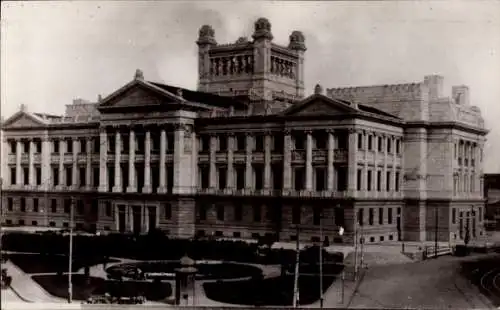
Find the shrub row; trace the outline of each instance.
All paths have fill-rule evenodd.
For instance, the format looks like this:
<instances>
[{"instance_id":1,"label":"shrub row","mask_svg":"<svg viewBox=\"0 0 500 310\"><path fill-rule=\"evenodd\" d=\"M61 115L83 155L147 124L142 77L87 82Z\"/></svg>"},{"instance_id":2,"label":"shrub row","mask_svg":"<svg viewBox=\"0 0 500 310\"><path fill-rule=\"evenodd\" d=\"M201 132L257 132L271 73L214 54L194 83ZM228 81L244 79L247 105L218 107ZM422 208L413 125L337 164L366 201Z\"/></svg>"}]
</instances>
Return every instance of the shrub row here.
<instances>
[{"instance_id":1,"label":"shrub row","mask_svg":"<svg viewBox=\"0 0 500 310\"><path fill-rule=\"evenodd\" d=\"M177 260L186 254L195 260L206 259L265 264L290 264L295 262L295 250L267 250L264 255L259 254L259 246L241 241L219 240L197 240L171 239L160 233L154 233L147 235L135 236L119 234L113 234L101 236L77 235L73 237L73 255L86 259L100 260L104 257L120 257L144 260ZM46 254L67 254L69 249L69 236L56 233L30 234L17 232L3 235L2 243L5 250ZM301 254L301 260L307 260L318 261L319 252L316 246ZM324 260L329 261L342 262L343 258L341 254L336 255L324 254Z\"/></svg>"}]
</instances>

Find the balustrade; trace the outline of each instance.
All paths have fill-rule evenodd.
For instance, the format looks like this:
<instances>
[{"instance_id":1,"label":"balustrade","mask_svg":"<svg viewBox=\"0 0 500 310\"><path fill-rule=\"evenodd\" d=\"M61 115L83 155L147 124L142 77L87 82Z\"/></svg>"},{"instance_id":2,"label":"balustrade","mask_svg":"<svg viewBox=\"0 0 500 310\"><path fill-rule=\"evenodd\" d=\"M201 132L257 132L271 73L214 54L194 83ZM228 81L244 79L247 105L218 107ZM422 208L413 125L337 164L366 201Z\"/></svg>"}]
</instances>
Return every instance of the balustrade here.
<instances>
[{"instance_id":1,"label":"balustrade","mask_svg":"<svg viewBox=\"0 0 500 310\"><path fill-rule=\"evenodd\" d=\"M210 74L213 76L224 76L240 74L246 74L254 72L254 60L253 55L235 55L237 56L219 57L215 57L210 59Z\"/></svg>"},{"instance_id":2,"label":"balustrade","mask_svg":"<svg viewBox=\"0 0 500 310\"><path fill-rule=\"evenodd\" d=\"M285 60L281 58L273 56L271 56L271 73L273 74L282 76L287 77L293 79L296 77L296 64L290 61Z\"/></svg>"}]
</instances>

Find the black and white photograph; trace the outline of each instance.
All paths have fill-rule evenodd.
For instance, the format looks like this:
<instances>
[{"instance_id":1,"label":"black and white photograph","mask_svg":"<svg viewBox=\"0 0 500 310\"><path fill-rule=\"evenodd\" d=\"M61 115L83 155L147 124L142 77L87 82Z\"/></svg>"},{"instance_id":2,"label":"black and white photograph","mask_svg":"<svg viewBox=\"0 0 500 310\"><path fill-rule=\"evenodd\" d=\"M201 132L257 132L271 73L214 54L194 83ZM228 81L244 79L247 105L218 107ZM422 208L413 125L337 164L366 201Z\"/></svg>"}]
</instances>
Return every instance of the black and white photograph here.
<instances>
[{"instance_id":1,"label":"black and white photograph","mask_svg":"<svg viewBox=\"0 0 500 310\"><path fill-rule=\"evenodd\" d=\"M500 121L500 25L500 0L345 1L266 1L262 0L110 1L1 1L0 66L0 186L1 309L15 310L34 309L88 310L129 309L308 309L500 309Z\"/></svg>"}]
</instances>

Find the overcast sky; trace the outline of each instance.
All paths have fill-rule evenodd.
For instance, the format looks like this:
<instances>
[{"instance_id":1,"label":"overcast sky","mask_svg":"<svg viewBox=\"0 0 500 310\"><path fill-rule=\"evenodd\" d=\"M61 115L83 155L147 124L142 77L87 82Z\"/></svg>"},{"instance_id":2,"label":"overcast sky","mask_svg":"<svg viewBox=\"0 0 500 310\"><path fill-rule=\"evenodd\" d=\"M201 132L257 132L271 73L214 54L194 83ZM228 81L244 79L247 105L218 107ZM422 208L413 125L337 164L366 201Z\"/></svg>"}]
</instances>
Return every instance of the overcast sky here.
<instances>
[{"instance_id":1,"label":"overcast sky","mask_svg":"<svg viewBox=\"0 0 500 310\"><path fill-rule=\"evenodd\" d=\"M500 172L500 101L500 1L360 2L263 2L220 1L148 2L89 1L85 2L2 2L1 65L1 84L2 116L9 117L24 103L30 111L63 114L64 106L77 97L95 101L98 94L107 95L131 80L137 68L143 69L146 79L195 89L197 80L197 47L195 43L201 24L210 24L214 27L218 43L234 42L238 37L252 35L254 21L261 16L271 20L275 42L285 44L292 30L301 30L305 34L307 47L305 77L307 92L311 93L313 86L319 82L324 88L345 86L415 82L422 81L425 74L439 74L444 76L447 94L451 93L451 85L465 84L470 86L472 104L479 106L491 131L486 151L485 172Z\"/></svg>"}]
</instances>

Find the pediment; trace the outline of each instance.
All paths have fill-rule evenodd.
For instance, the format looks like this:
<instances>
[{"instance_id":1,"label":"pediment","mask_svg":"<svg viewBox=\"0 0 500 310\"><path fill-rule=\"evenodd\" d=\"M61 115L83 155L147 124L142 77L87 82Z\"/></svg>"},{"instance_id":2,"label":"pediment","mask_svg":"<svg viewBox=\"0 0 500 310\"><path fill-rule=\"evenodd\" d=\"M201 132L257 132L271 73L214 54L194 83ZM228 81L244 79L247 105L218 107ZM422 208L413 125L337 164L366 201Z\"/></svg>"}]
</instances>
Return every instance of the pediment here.
<instances>
[{"instance_id":1,"label":"pediment","mask_svg":"<svg viewBox=\"0 0 500 310\"><path fill-rule=\"evenodd\" d=\"M9 119L6 120L2 126L4 129L15 128L27 128L45 126L46 124L42 121L37 118L36 117L24 112L18 112Z\"/></svg>"},{"instance_id":2,"label":"pediment","mask_svg":"<svg viewBox=\"0 0 500 310\"><path fill-rule=\"evenodd\" d=\"M302 102L295 105L288 109L284 114L286 115L303 116L326 115L343 115L347 114L352 113L354 109L345 103L335 101L329 98L322 96L314 95L313 97L307 98Z\"/></svg>"},{"instance_id":3,"label":"pediment","mask_svg":"<svg viewBox=\"0 0 500 310\"><path fill-rule=\"evenodd\" d=\"M293 114L296 115L326 115L324 114L331 115L346 114L347 110L347 109L334 106L323 101L316 101L318 102L313 102L305 107L304 107L295 113Z\"/></svg>"},{"instance_id":4,"label":"pediment","mask_svg":"<svg viewBox=\"0 0 500 310\"><path fill-rule=\"evenodd\" d=\"M155 91L143 86L139 84L136 84L110 99L102 103L102 106L107 107L131 107L144 106L159 105L165 102L172 101L167 98L163 95Z\"/></svg>"}]
</instances>

